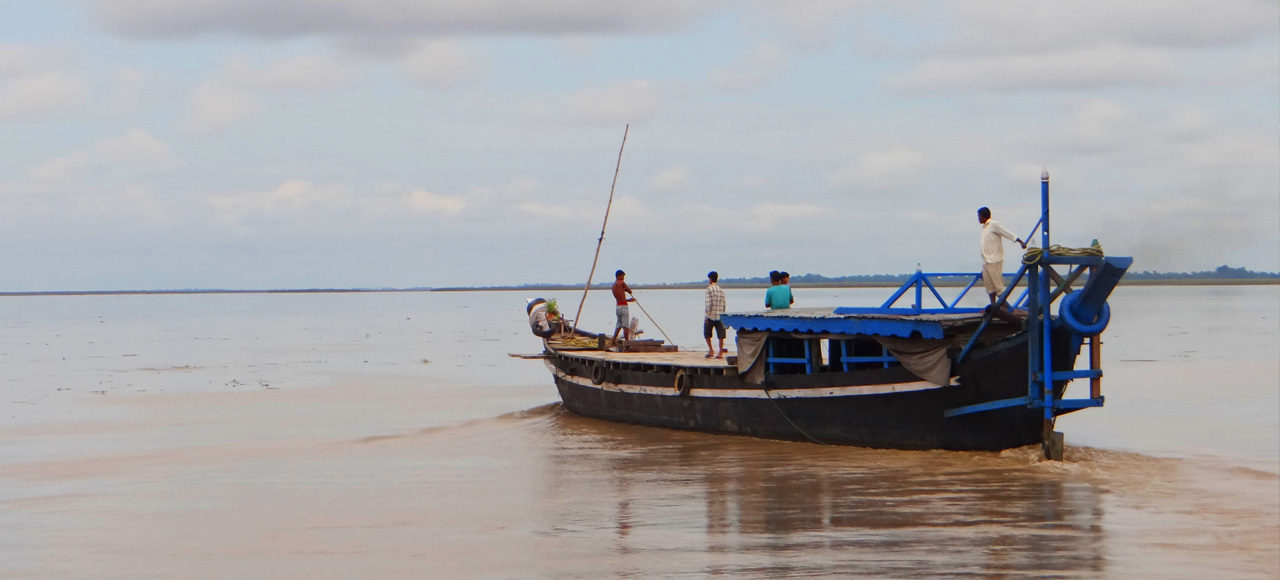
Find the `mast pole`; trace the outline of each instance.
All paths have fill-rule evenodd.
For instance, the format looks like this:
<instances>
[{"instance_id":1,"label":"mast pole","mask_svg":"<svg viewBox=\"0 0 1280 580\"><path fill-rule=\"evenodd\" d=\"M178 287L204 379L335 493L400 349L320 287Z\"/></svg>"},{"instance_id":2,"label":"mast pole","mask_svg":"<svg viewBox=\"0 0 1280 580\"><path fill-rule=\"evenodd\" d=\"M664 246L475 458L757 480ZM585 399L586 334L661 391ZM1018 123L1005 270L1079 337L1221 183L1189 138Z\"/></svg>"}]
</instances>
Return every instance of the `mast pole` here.
<instances>
[{"instance_id":1,"label":"mast pole","mask_svg":"<svg viewBox=\"0 0 1280 580\"><path fill-rule=\"evenodd\" d=\"M576 334L577 325L593 278L604 237L618 176L620 171L620 165L629 129L629 122L625 128L612 183L600 234L592 263L579 306L575 315L571 334Z\"/></svg>"}]
</instances>

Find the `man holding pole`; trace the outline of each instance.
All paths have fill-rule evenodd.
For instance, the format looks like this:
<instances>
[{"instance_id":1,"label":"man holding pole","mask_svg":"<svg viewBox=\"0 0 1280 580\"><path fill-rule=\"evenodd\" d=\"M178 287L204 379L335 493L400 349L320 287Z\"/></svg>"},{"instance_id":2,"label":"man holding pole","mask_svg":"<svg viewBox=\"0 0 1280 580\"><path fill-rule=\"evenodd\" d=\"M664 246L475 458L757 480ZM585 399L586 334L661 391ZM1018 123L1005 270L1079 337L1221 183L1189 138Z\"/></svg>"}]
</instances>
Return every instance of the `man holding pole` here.
<instances>
[{"instance_id":1,"label":"man holding pole","mask_svg":"<svg viewBox=\"0 0 1280 580\"><path fill-rule=\"evenodd\" d=\"M616 327L611 341L616 343L619 331L623 332L624 340L630 340L630 330L629 323L630 319L628 303L635 301L634 295L628 299L627 295L633 293L625 281L625 272L620 269L615 272L615 280L611 290L616 302Z\"/></svg>"},{"instance_id":2,"label":"man holding pole","mask_svg":"<svg viewBox=\"0 0 1280 580\"><path fill-rule=\"evenodd\" d=\"M981 235L981 250L984 262L982 272L982 277L985 289L989 296L990 302L994 306L998 295L1005 290L1003 275L1004 250L1002 237L1012 240L1024 249L1028 245L997 221L991 218L991 211L985 206L978 209L978 220L983 228ZM992 314L1012 324L1018 324L1020 321L1002 305Z\"/></svg>"}]
</instances>

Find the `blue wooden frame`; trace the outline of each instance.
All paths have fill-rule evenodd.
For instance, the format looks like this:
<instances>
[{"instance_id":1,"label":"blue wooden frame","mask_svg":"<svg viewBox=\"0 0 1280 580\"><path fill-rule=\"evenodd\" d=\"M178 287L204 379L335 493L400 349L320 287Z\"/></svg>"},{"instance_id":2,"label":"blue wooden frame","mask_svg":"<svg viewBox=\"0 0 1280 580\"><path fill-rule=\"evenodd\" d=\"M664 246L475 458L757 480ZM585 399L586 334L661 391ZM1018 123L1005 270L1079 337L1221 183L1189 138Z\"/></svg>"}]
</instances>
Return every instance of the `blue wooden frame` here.
<instances>
[{"instance_id":1,"label":"blue wooden frame","mask_svg":"<svg viewBox=\"0 0 1280 580\"><path fill-rule=\"evenodd\" d=\"M967 313L983 312L983 308L959 307L959 303L965 296L982 278L982 273L934 272L928 273L918 270L906 281L880 307L840 307L833 311L837 314L883 314L906 315ZM937 289L933 281L942 278L969 278L968 284L949 303ZM909 307L897 307L893 306L909 291L914 289L914 303ZM924 288L926 288L938 302L938 307L924 308ZM1020 296L1012 304L1014 308L1023 307L1029 293L1025 287ZM1006 289L1006 295L1019 283L1025 267L1013 275L1014 280ZM1012 276L1005 272L1004 277Z\"/></svg>"},{"instance_id":2,"label":"blue wooden frame","mask_svg":"<svg viewBox=\"0 0 1280 580\"><path fill-rule=\"evenodd\" d=\"M774 354L774 349L777 339L771 337L766 339L766 357L767 369L770 374L774 374L778 364L803 364L805 369L805 374L813 374L812 357L812 353L810 343L810 339L792 339L802 341L804 348L804 358L786 357L779 357Z\"/></svg>"},{"instance_id":3,"label":"blue wooden frame","mask_svg":"<svg viewBox=\"0 0 1280 580\"><path fill-rule=\"evenodd\" d=\"M848 349L852 340L844 339L839 341L841 349L840 363L843 371L848 372L851 364L866 363L880 363L883 368L889 368L892 363L898 363L897 359L888 353L887 348L880 344L881 356L849 356Z\"/></svg>"},{"instance_id":4,"label":"blue wooden frame","mask_svg":"<svg viewBox=\"0 0 1280 580\"><path fill-rule=\"evenodd\" d=\"M1016 278L1027 275L1028 287L1024 294L1027 298L1028 322L1028 392L1026 396L962 406L944 411L944 416L950 417L1011 407L1023 406L1043 409L1046 437L1057 415L1084 408L1104 406L1104 397L1072 399L1058 398L1052 388L1055 381L1101 377L1101 370L1054 370L1052 358L1052 330L1056 323L1051 314L1052 303L1057 296L1051 295L1052 282L1050 272L1052 265L1059 264L1091 268L1095 274L1103 266L1109 266L1112 270L1098 283L1114 285L1133 260L1127 257L1053 256L1047 250L1050 246L1049 176L1046 170L1041 177L1041 197L1042 215L1028 239L1039 229L1041 233L1041 247L1047 249L1038 263L1022 266ZM988 324L984 320L956 360L962 362ZM1078 352L1084 338L1074 333L1071 338ZM1005 302L1012 288L1011 284L997 300L997 304ZM1093 285L1095 276L1091 275L1089 283Z\"/></svg>"}]
</instances>

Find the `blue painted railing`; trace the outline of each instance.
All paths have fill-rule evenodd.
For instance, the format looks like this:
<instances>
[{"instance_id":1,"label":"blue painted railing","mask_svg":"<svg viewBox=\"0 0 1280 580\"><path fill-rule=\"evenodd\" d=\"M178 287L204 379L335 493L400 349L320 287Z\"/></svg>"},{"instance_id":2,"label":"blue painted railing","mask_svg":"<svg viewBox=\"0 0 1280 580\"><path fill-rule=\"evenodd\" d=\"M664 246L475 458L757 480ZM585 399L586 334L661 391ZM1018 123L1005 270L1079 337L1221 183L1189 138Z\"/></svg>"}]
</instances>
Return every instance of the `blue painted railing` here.
<instances>
[{"instance_id":1,"label":"blue painted railing","mask_svg":"<svg viewBox=\"0 0 1280 580\"><path fill-rule=\"evenodd\" d=\"M928 273L917 270L907 281L879 307L840 307L835 310L835 314L899 314L903 315L967 313L983 312L985 308L975 307L963 307L957 306L971 289L981 281L982 273L933 272ZM934 281L943 278L968 278L967 284L951 301L946 300L938 290ZM895 307L896 303L911 290L914 290L914 303L909 307ZM926 287L939 306L924 308L924 292ZM1012 304L1014 308L1021 308L1026 304L1027 292L1025 286L1017 299ZM1014 282L1007 287L1006 295L1017 285L1025 271L1025 267L1013 275ZM1003 274L1006 278L1011 275Z\"/></svg>"}]
</instances>

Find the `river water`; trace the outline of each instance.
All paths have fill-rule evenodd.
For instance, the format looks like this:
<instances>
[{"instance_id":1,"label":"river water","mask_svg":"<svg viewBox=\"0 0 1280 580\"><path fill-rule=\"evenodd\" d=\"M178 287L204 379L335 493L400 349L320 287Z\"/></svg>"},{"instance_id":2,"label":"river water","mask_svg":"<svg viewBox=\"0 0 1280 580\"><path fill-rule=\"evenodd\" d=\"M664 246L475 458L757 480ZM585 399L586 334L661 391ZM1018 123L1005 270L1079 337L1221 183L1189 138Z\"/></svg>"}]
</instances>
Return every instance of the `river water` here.
<instances>
[{"instance_id":1,"label":"river water","mask_svg":"<svg viewBox=\"0 0 1280 580\"><path fill-rule=\"evenodd\" d=\"M872 450L671 431L588 420L564 412L544 364L507 356L541 349L523 321L524 293L498 292L0 297L0 577L135 578L565 577L570 578L682 576L779 577L1034 576L1100 578L1277 578L1280 569L1280 286L1256 287L1121 287L1111 299L1113 317L1103 345L1105 406L1060 418L1067 443L1065 462L1042 462L1037 446L992 453ZM666 334L685 349L703 349L699 290L639 291L649 337ZM797 305L876 305L888 289L798 289ZM606 293L592 293L581 319L611 323L612 307ZM730 290L729 310L758 309L760 290ZM551 293L572 313L579 293Z\"/></svg>"}]
</instances>

